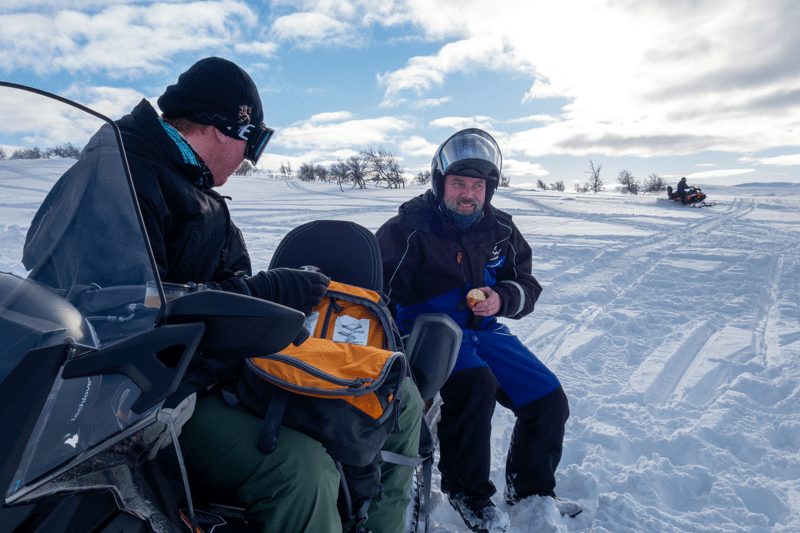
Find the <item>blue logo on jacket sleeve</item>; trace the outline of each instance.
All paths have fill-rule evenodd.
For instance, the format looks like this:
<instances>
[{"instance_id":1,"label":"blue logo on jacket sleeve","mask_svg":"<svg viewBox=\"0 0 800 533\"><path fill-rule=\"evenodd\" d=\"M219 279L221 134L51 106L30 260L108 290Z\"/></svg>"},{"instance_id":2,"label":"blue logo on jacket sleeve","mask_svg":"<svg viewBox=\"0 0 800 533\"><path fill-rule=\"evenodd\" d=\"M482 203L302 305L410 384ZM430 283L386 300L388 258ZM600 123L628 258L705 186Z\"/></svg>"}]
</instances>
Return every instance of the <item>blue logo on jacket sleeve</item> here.
<instances>
[{"instance_id":1,"label":"blue logo on jacket sleeve","mask_svg":"<svg viewBox=\"0 0 800 533\"><path fill-rule=\"evenodd\" d=\"M497 270L503 266L506 258L506 256L503 256L492 262L487 264L484 271L484 279L485 285L490 287L496 285L497 275Z\"/></svg>"}]
</instances>

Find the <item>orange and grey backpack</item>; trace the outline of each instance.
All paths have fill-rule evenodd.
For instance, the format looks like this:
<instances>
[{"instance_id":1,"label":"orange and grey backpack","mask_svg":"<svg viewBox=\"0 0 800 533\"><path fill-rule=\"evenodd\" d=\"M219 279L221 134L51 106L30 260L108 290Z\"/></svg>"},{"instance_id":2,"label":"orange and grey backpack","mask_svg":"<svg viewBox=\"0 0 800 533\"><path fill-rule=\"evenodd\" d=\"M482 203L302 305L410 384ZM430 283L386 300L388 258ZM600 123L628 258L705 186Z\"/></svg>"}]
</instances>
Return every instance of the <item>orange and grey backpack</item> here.
<instances>
[{"instance_id":1,"label":"orange and grey backpack","mask_svg":"<svg viewBox=\"0 0 800 533\"><path fill-rule=\"evenodd\" d=\"M354 466L364 467L375 459L398 416L403 381L407 373L407 362L401 350L400 339L387 308L375 291L331 281L326 295L306 318L306 327L312 335L299 346L291 345L278 353L248 359L238 396L247 407L266 417L259 441L259 448L266 452L272 451L276 443L278 427L282 424L302 432L320 441L335 460Z\"/></svg>"},{"instance_id":2,"label":"orange and grey backpack","mask_svg":"<svg viewBox=\"0 0 800 533\"><path fill-rule=\"evenodd\" d=\"M258 448L268 454L276 446L280 424L299 431L321 442L342 473L343 489L340 494L339 509L344 521L352 517L363 524L371 498L380 492L380 472L381 448L389 434L398 426L403 382L409 372L399 333L382 296L382 268L377 241L370 231L356 224L339 221L321 221L294 228L276 248L270 268L321 265L321 271L333 280L320 304L305 319L311 336L298 346L291 345L281 352L248 359L235 385L235 395L246 408L264 418ZM340 239L321 238L321 233L332 233ZM347 253L343 253L342 241L346 242Z\"/></svg>"}]
</instances>

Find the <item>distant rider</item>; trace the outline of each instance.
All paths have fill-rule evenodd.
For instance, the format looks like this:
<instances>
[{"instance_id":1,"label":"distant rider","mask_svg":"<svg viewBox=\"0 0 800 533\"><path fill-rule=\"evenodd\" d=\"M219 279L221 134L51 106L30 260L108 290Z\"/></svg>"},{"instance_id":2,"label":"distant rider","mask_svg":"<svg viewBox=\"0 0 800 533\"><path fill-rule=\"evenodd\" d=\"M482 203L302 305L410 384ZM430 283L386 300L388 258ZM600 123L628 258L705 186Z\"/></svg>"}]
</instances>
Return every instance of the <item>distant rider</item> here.
<instances>
[{"instance_id":1,"label":"distant rider","mask_svg":"<svg viewBox=\"0 0 800 533\"><path fill-rule=\"evenodd\" d=\"M688 185L686 177L682 177L677 186L676 191L680 195L681 203L685 204L687 195L689 191L692 187Z\"/></svg>"}]
</instances>

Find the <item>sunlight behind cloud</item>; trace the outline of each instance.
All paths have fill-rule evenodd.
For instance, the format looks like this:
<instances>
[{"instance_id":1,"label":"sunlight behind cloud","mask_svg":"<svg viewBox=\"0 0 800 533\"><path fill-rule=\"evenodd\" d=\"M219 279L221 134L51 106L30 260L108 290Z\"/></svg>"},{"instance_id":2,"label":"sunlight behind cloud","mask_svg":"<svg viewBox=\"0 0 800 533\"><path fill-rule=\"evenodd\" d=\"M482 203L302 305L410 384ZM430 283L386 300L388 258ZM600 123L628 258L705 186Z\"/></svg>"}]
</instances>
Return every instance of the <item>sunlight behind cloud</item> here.
<instances>
[{"instance_id":1,"label":"sunlight behind cloud","mask_svg":"<svg viewBox=\"0 0 800 533\"><path fill-rule=\"evenodd\" d=\"M425 7L415 6L416 21L429 35L445 24L448 34L459 34L459 40L445 44L435 55L412 57L402 68L379 75L378 80L385 89L384 102L398 102L408 93L423 96L458 72L477 72L504 69L532 76L531 88L519 100L527 105L536 105L537 99L559 97L569 100L559 121L519 136L537 149L516 150L532 157L548 154L582 155L593 152L641 156L689 154L707 150L743 151L797 144L795 132L800 124L800 68L795 59L800 39L795 23L800 19L800 4L786 0L757 4L752 0L678 2L593 0L557 4L543 1L517 2L464 0L460 17L436 16L451 12L447 2L429 2Z\"/></svg>"}]
</instances>

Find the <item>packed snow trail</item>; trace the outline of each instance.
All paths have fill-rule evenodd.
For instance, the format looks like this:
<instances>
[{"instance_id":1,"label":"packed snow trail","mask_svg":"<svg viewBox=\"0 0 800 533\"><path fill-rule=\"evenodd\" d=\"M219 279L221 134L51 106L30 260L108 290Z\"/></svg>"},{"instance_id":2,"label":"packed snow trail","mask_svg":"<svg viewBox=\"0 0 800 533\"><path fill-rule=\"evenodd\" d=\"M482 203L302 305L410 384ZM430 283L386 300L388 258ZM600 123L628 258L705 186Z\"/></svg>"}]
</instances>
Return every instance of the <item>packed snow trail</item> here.
<instances>
[{"instance_id":1,"label":"packed snow trail","mask_svg":"<svg viewBox=\"0 0 800 533\"><path fill-rule=\"evenodd\" d=\"M800 186L764 189L702 187L717 204L711 209L690 209L659 197L539 192L501 188L492 202L512 215L534 250L534 273L545 288L533 314L519 321L503 320L560 378L570 400L571 412L558 476L558 496L579 502L585 511L573 519L560 517L551 499L532 497L511 508L502 502L505 456L514 422L512 413L498 406L494 420L492 477L500 492L494 499L511 516L511 533L800 532L800 431ZM375 231L407 199L424 191L418 185L399 190L343 188L336 185L274 180L255 175L234 178L219 191L229 197L232 216L244 233L255 269L265 268L282 236L299 224L321 218L352 220ZM25 275L18 259L30 219L38 206L26 201L27 191L51 187L65 167L62 161L0 161L0 269ZM440 479L434 468L431 532L467 532L466 527L438 490Z\"/></svg>"}]
</instances>

